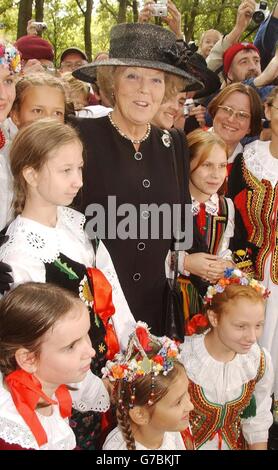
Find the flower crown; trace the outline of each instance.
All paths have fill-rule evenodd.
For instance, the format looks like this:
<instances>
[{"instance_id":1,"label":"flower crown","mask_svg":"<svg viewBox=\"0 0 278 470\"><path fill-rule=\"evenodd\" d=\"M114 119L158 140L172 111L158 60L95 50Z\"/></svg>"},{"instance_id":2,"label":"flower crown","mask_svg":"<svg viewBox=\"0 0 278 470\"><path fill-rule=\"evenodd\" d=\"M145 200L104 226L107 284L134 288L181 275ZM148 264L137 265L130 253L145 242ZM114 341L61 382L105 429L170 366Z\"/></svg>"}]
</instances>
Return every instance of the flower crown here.
<instances>
[{"instance_id":1,"label":"flower crown","mask_svg":"<svg viewBox=\"0 0 278 470\"><path fill-rule=\"evenodd\" d=\"M17 73L21 71L21 60L19 51L11 44L7 43L0 42L0 65L4 65L6 69L7 67L12 74Z\"/></svg>"},{"instance_id":2,"label":"flower crown","mask_svg":"<svg viewBox=\"0 0 278 470\"><path fill-rule=\"evenodd\" d=\"M253 288L258 292L260 292L263 298L267 298L269 296L270 292L263 284L253 278L250 277L238 269L232 268L226 268L224 272L224 278L219 279L217 283L208 287L206 294L204 297L204 304L209 306L212 302L212 299L215 294L224 292L225 288L229 285L235 284L245 286L249 286Z\"/></svg>"},{"instance_id":3,"label":"flower crown","mask_svg":"<svg viewBox=\"0 0 278 470\"><path fill-rule=\"evenodd\" d=\"M110 381L123 380L127 382L133 382L135 379L151 374L156 377L159 373L166 375L173 369L175 360L180 359L178 347L175 342L165 336L161 338L151 335L147 323L137 322L135 332L130 335L128 346L125 354L117 353L112 361L107 361L106 365L102 370L103 377L108 377ZM159 350L152 358L148 358L147 353L152 350L154 345L158 346Z\"/></svg>"}]
</instances>

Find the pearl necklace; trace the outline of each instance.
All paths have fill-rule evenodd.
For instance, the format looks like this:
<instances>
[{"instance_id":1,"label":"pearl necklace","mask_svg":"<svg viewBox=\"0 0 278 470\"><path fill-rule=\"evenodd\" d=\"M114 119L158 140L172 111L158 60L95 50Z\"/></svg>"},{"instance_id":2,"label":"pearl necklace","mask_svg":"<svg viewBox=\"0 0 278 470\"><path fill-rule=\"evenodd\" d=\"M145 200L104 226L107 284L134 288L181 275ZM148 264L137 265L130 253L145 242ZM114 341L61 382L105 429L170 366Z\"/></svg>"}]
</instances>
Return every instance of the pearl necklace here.
<instances>
[{"instance_id":1,"label":"pearl necklace","mask_svg":"<svg viewBox=\"0 0 278 470\"><path fill-rule=\"evenodd\" d=\"M144 141L149 137L151 130L151 125L149 122L147 125L147 130L144 136L140 139L132 139L122 132L121 130L112 119L112 112L109 112L108 115L109 120L112 125L118 132L121 136L128 140L132 142L132 144L139 144Z\"/></svg>"}]
</instances>

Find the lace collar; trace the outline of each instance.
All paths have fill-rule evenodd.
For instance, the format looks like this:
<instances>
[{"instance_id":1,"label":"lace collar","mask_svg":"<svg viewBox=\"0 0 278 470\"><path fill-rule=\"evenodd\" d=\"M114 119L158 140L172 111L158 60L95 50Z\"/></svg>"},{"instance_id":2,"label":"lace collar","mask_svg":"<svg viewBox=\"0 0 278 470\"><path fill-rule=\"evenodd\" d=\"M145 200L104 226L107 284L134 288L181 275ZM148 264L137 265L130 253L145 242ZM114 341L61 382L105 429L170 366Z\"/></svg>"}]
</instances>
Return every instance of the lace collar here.
<instances>
[{"instance_id":1,"label":"lace collar","mask_svg":"<svg viewBox=\"0 0 278 470\"><path fill-rule=\"evenodd\" d=\"M263 141L257 140L245 146L244 155L243 153L246 166L251 173L260 181L263 179L270 181L273 188L276 185L278 180L278 158L273 157L270 151L270 141Z\"/></svg>"},{"instance_id":2,"label":"lace collar","mask_svg":"<svg viewBox=\"0 0 278 470\"><path fill-rule=\"evenodd\" d=\"M219 197L217 193L214 193L205 203L205 209L207 213L213 215L217 215L219 210ZM200 203L192 196L191 195L192 205L192 213L196 216L199 212L200 208Z\"/></svg>"},{"instance_id":3,"label":"lace collar","mask_svg":"<svg viewBox=\"0 0 278 470\"><path fill-rule=\"evenodd\" d=\"M75 448L76 444L75 437L68 423L68 420L64 420L60 415L58 406L53 406L53 412L51 416L44 416L37 413L38 416L47 434L49 442L39 448L37 443L33 435L21 416L17 412L10 394L3 386L3 378L0 372L0 438L9 444L15 444L19 445L25 449L48 450L71 450Z\"/></svg>"},{"instance_id":4,"label":"lace collar","mask_svg":"<svg viewBox=\"0 0 278 470\"><path fill-rule=\"evenodd\" d=\"M56 260L63 247L63 233L66 229L72 232L76 238L85 243L85 235L83 230L85 219L84 215L68 207L58 207L57 212L57 222L56 227L49 227L29 219L19 216L10 224L7 232L9 239L7 243L1 247L0 252L2 259L14 250L15 246L28 256L34 257L45 263L49 263Z\"/></svg>"},{"instance_id":5,"label":"lace collar","mask_svg":"<svg viewBox=\"0 0 278 470\"><path fill-rule=\"evenodd\" d=\"M240 387L256 377L260 361L260 347L255 343L246 354L236 354L232 361L225 363L215 360L208 352L204 342L205 334L200 335L194 335L189 337L185 337L185 341L182 346L182 361L187 371L189 378L195 383L207 390L214 391L218 382L217 377L219 377L219 383L222 383L224 371L228 380L225 382L227 391Z\"/></svg>"}]
</instances>

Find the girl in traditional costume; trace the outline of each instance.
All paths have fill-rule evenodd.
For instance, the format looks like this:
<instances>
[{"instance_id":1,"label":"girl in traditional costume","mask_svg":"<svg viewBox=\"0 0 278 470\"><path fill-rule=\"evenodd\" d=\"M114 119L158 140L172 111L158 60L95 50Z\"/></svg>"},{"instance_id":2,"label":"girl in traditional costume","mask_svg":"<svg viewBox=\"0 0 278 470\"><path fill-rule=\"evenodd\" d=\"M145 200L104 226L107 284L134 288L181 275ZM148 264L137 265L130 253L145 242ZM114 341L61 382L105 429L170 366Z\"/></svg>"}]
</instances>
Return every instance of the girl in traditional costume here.
<instances>
[{"instance_id":1,"label":"girl in traditional costume","mask_svg":"<svg viewBox=\"0 0 278 470\"><path fill-rule=\"evenodd\" d=\"M184 275L179 279L184 298L184 307L186 319L201 310L202 306L201 297L206 291L209 282L215 282L223 276L225 268L233 266L232 259L232 254L229 248L230 239L234 232L234 209L232 201L223 195L227 173L227 147L223 140L215 134L198 129L188 134L188 141L190 160L190 169L189 186L192 202L192 210L194 217L194 232L195 238L193 247L183 260L180 253L179 264L186 269L181 271Z\"/></svg>"},{"instance_id":2,"label":"girl in traditional costume","mask_svg":"<svg viewBox=\"0 0 278 470\"><path fill-rule=\"evenodd\" d=\"M0 302L0 450L73 450L76 446L75 436L69 424L72 406L82 412L93 410L106 412L110 405L109 396L102 381L90 371L90 363L95 354L88 335L90 328L90 314L83 302L73 293L54 285L30 282L19 286L5 296Z\"/></svg>"},{"instance_id":3,"label":"girl in traditional costume","mask_svg":"<svg viewBox=\"0 0 278 470\"><path fill-rule=\"evenodd\" d=\"M147 325L142 322L138 322L135 331L131 336L127 350L125 354L116 355L114 361L108 361L103 371L104 377L108 377L114 384L114 398L116 403L118 426L108 436L103 447L104 450L145 450L149 449L162 450L185 450L185 445L180 432L188 428L189 412L192 408L188 393L188 380L183 366L179 361L179 353L177 345L167 337L159 338L150 334Z\"/></svg>"},{"instance_id":4,"label":"girl in traditional costume","mask_svg":"<svg viewBox=\"0 0 278 470\"><path fill-rule=\"evenodd\" d=\"M271 404L271 391L273 383L273 370L269 353L258 345L257 341L263 330L265 315L265 299L268 294L267 289L257 281L244 275L239 269L227 269L223 278L208 288L205 298L210 329L206 333L185 337L181 352L182 361L186 369L189 380L189 394L194 407L190 414L190 425L196 449L203 450L267 450L268 430L272 423Z\"/></svg>"},{"instance_id":5,"label":"girl in traditional costume","mask_svg":"<svg viewBox=\"0 0 278 470\"><path fill-rule=\"evenodd\" d=\"M12 181L8 159L10 139L9 133L6 127L7 117L10 111L16 95L15 88L15 80L21 69L19 52L15 47L5 41L0 40L0 116L0 199L1 203L0 214L0 230L2 230L11 219L12 213L11 207L12 197Z\"/></svg>"},{"instance_id":6,"label":"girl in traditional costume","mask_svg":"<svg viewBox=\"0 0 278 470\"><path fill-rule=\"evenodd\" d=\"M126 346L129 332L133 329L134 320L126 301L109 254L102 242L96 243L95 251L83 228L85 217L77 211L67 207L72 201L82 185L82 170L83 164L82 145L75 130L65 124L46 119L35 122L19 131L13 143L10 156L12 173L14 178L14 208L16 217L7 230L8 240L0 249L0 259L12 266L14 285L30 281L51 282L77 293L91 311L91 323L90 336L96 355L92 364L92 370L98 374L108 358L112 358L121 346ZM83 419L84 427L76 427L76 431L83 430L78 443L88 449L94 439L95 425L87 426L90 420L87 416Z\"/></svg>"},{"instance_id":7,"label":"girl in traditional costume","mask_svg":"<svg viewBox=\"0 0 278 470\"><path fill-rule=\"evenodd\" d=\"M229 196L233 199L235 207L235 221L236 225L233 248L237 253L239 259L245 260L246 253L252 262L253 274L255 278L263 282L264 286L271 291L271 295L267 301L265 327L259 343L270 351L275 371L274 396L274 418L278 423L278 317L277 313L278 297L278 172L278 90L277 86L267 98L265 106L265 114L270 123L272 134L271 141L263 141L257 140L246 146L244 152L235 159L233 169L229 178Z\"/></svg>"}]
</instances>

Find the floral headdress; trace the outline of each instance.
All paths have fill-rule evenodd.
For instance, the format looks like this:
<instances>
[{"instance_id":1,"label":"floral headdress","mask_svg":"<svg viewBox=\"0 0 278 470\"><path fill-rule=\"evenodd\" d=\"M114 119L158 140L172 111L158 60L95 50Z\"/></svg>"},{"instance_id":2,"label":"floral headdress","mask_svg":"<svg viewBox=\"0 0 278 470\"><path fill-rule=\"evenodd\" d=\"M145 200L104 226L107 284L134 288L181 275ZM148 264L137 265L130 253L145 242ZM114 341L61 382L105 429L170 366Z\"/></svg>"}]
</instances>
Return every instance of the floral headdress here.
<instances>
[{"instance_id":1,"label":"floral headdress","mask_svg":"<svg viewBox=\"0 0 278 470\"><path fill-rule=\"evenodd\" d=\"M212 303L212 299L215 294L224 292L225 288L230 285L235 284L243 286L249 286L253 288L258 292L260 292L263 298L267 298L269 296L270 292L263 284L251 277L247 275L238 269L232 268L227 268L224 272L224 278L219 279L217 283L208 287L206 294L204 298L204 304L209 305Z\"/></svg>"},{"instance_id":2,"label":"floral headdress","mask_svg":"<svg viewBox=\"0 0 278 470\"><path fill-rule=\"evenodd\" d=\"M11 73L19 73L21 70L21 60L19 51L11 44L6 42L0 41L0 65L4 65L4 67L8 69Z\"/></svg>"},{"instance_id":3,"label":"floral headdress","mask_svg":"<svg viewBox=\"0 0 278 470\"><path fill-rule=\"evenodd\" d=\"M154 396L155 378L160 373L166 376L174 367L175 361L179 359L179 349L175 342L166 336L159 338L151 334L146 323L138 321L135 330L130 336L126 354L116 354L113 361L107 361L106 365L102 370L103 377L108 377L110 381L114 382L119 381L123 381L129 384L132 388L132 401L129 405L132 409L135 398L135 389L132 384L136 379L151 374L151 389L150 398L147 404L152 405ZM148 354L156 345L159 348L156 354L149 359Z\"/></svg>"}]
</instances>

